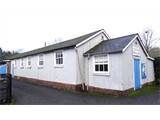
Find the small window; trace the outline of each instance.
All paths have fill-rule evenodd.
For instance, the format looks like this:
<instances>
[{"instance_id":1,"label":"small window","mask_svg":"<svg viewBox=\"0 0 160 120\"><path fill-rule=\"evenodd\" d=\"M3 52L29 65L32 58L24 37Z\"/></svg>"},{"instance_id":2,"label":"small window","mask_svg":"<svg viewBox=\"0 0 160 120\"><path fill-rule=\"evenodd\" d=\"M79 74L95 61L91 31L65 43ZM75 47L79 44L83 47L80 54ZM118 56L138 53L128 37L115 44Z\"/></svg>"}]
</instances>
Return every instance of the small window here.
<instances>
[{"instance_id":1,"label":"small window","mask_svg":"<svg viewBox=\"0 0 160 120\"><path fill-rule=\"evenodd\" d=\"M108 63L109 60L107 55L104 56L95 56L94 59L94 72L99 73L108 73L109 71L108 66L110 65L108 64L109 62Z\"/></svg>"},{"instance_id":2,"label":"small window","mask_svg":"<svg viewBox=\"0 0 160 120\"><path fill-rule=\"evenodd\" d=\"M147 77L146 72L146 68L145 63L142 63L141 66L141 75L142 79L146 79Z\"/></svg>"},{"instance_id":3,"label":"small window","mask_svg":"<svg viewBox=\"0 0 160 120\"><path fill-rule=\"evenodd\" d=\"M17 64L15 59L13 62L13 67L16 69Z\"/></svg>"},{"instance_id":4,"label":"small window","mask_svg":"<svg viewBox=\"0 0 160 120\"><path fill-rule=\"evenodd\" d=\"M39 55L38 65L41 66L45 65L44 64L44 55Z\"/></svg>"},{"instance_id":5,"label":"small window","mask_svg":"<svg viewBox=\"0 0 160 120\"><path fill-rule=\"evenodd\" d=\"M55 54L55 61L56 65L62 65L63 63L63 52L61 51L57 51Z\"/></svg>"},{"instance_id":6,"label":"small window","mask_svg":"<svg viewBox=\"0 0 160 120\"><path fill-rule=\"evenodd\" d=\"M28 57L27 60L27 67L30 67L31 65L31 57Z\"/></svg>"},{"instance_id":7,"label":"small window","mask_svg":"<svg viewBox=\"0 0 160 120\"><path fill-rule=\"evenodd\" d=\"M104 36L102 34L101 39L102 40L104 40Z\"/></svg>"},{"instance_id":8,"label":"small window","mask_svg":"<svg viewBox=\"0 0 160 120\"><path fill-rule=\"evenodd\" d=\"M22 58L20 62L20 68L23 69L24 67L24 59Z\"/></svg>"}]
</instances>

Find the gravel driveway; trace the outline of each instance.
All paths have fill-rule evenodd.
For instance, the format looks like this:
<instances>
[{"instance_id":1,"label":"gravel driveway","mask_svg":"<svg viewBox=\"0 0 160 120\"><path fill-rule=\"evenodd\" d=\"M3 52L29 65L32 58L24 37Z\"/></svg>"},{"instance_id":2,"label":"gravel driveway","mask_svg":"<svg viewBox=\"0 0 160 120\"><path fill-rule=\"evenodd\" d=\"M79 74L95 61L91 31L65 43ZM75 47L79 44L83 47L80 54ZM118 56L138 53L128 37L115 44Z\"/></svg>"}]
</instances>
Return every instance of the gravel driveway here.
<instances>
[{"instance_id":1,"label":"gravel driveway","mask_svg":"<svg viewBox=\"0 0 160 120\"><path fill-rule=\"evenodd\" d=\"M13 95L16 100L16 104L23 105L102 105L106 104L109 105L113 105L136 104L149 104L147 105L154 104L160 104L160 90L152 94L138 97L132 97L134 98L128 97L119 97L117 98L109 96L102 96L92 95L80 93L76 93L67 91L59 90L52 88L36 85L20 81L14 80L13 79L12 87L13 91Z\"/></svg>"}]
</instances>

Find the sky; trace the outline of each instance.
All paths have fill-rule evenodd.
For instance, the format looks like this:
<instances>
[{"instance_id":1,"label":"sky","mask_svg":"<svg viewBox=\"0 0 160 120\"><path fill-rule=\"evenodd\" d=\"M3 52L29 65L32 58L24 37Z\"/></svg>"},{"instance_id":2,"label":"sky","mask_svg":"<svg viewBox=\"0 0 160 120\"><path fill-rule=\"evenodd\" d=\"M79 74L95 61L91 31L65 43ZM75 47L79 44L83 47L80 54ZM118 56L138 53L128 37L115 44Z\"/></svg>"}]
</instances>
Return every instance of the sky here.
<instances>
[{"instance_id":1,"label":"sky","mask_svg":"<svg viewBox=\"0 0 160 120\"><path fill-rule=\"evenodd\" d=\"M49 45L54 43L56 39L61 41L66 40L85 34L101 29L105 29L105 31L109 34L110 38L113 38L134 33L142 33L145 29L150 28L154 31L154 38L160 38L160 15L159 13L160 9L158 0L103 0L40 0L6 0L4 1L0 1L0 47L4 50L18 50L22 52L27 51L38 48L43 47L45 42ZM155 44L156 46L160 46L160 42Z\"/></svg>"}]
</instances>

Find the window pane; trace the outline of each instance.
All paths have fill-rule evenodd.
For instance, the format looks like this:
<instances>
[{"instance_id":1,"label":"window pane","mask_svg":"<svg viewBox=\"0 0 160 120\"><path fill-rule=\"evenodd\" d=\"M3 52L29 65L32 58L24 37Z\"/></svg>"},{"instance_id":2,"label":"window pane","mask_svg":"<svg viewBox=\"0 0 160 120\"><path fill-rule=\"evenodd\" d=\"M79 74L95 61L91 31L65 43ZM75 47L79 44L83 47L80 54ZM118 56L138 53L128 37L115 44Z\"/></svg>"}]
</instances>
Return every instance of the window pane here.
<instances>
[{"instance_id":1,"label":"window pane","mask_svg":"<svg viewBox=\"0 0 160 120\"><path fill-rule=\"evenodd\" d=\"M57 53L56 51L56 64L63 64L63 55L62 51L58 51Z\"/></svg>"},{"instance_id":2,"label":"window pane","mask_svg":"<svg viewBox=\"0 0 160 120\"><path fill-rule=\"evenodd\" d=\"M108 64L105 64L104 67L104 71L106 71L107 73L108 69Z\"/></svg>"},{"instance_id":3,"label":"window pane","mask_svg":"<svg viewBox=\"0 0 160 120\"><path fill-rule=\"evenodd\" d=\"M63 59L59 58L59 64L62 64L62 60Z\"/></svg>"},{"instance_id":4,"label":"window pane","mask_svg":"<svg viewBox=\"0 0 160 120\"><path fill-rule=\"evenodd\" d=\"M56 64L59 64L59 60L57 58L56 60Z\"/></svg>"},{"instance_id":5,"label":"window pane","mask_svg":"<svg viewBox=\"0 0 160 120\"><path fill-rule=\"evenodd\" d=\"M28 65L31 65L31 61L28 61Z\"/></svg>"},{"instance_id":6,"label":"window pane","mask_svg":"<svg viewBox=\"0 0 160 120\"><path fill-rule=\"evenodd\" d=\"M101 63L100 67L100 71L103 71L103 65Z\"/></svg>"},{"instance_id":7,"label":"window pane","mask_svg":"<svg viewBox=\"0 0 160 120\"><path fill-rule=\"evenodd\" d=\"M95 71L99 71L99 65L95 65Z\"/></svg>"},{"instance_id":8,"label":"window pane","mask_svg":"<svg viewBox=\"0 0 160 120\"><path fill-rule=\"evenodd\" d=\"M43 65L43 61L39 61L39 65Z\"/></svg>"}]
</instances>

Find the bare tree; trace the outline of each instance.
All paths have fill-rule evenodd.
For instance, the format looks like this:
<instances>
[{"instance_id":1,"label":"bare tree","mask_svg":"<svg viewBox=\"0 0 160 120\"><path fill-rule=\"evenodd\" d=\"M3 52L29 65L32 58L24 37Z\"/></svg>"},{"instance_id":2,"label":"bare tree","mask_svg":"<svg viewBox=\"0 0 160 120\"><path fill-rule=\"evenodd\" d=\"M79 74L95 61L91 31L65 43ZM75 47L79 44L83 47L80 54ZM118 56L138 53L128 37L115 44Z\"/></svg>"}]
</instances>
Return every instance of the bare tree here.
<instances>
[{"instance_id":1,"label":"bare tree","mask_svg":"<svg viewBox=\"0 0 160 120\"><path fill-rule=\"evenodd\" d=\"M144 44L147 51L147 52L151 51L149 50L154 47L154 43L158 40L160 39L154 38L153 39L153 35L154 33L152 29L148 29L144 30L144 32L142 34L142 40Z\"/></svg>"}]
</instances>

